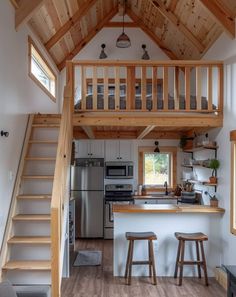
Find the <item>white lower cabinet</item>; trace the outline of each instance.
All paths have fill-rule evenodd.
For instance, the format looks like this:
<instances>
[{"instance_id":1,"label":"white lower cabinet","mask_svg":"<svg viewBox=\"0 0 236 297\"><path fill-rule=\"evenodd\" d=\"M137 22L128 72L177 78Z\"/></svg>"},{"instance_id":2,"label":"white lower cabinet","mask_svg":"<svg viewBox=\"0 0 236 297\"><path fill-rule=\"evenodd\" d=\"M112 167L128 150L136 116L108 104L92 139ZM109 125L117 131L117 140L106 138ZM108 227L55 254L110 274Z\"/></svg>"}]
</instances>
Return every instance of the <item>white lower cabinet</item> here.
<instances>
[{"instance_id":1,"label":"white lower cabinet","mask_svg":"<svg viewBox=\"0 0 236 297\"><path fill-rule=\"evenodd\" d=\"M134 202L134 204L138 205L145 204L157 204L157 200L155 199L135 199Z\"/></svg>"}]
</instances>

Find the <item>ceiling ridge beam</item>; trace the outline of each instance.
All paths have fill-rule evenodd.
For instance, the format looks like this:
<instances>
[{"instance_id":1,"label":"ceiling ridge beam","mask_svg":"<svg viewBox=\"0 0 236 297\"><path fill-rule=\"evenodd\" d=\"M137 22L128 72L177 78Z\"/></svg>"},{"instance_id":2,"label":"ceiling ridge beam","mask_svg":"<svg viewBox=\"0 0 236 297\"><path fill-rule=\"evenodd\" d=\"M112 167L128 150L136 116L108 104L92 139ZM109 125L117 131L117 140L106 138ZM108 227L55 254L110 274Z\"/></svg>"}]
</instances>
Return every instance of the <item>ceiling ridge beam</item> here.
<instances>
[{"instance_id":1,"label":"ceiling ridge beam","mask_svg":"<svg viewBox=\"0 0 236 297\"><path fill-rule=\"evenodd\" d=\"M168 19L178 30L182 32L185 36L193 45L197 47L201 54L203 52L205 48L204 46L194 34L188 29L174 13L169 10L161 0L154 0L156 1L151 1L152 3L164 17Z\"/></svg>"},{"instance_id":2,"label":"ceiling ridge beam","mask_svg":"<svg viewBox=\"0 0 236 297\"><path fill-rule=\"evenodd\" d=\"M95 139L95 135L93 130L91 126L82 126L83 131L85 132L89 139Z\"/></svg>"},{"instance_id":3,"label":"ceiling ridge beam","mask_svg":"<svg viewBox=\"0 0 236 297\"><path fill-rule=\"evenodd\" d=\"M18 2L18 6L15 11L15 29L18 30L20 26L28 22L29 20L38 9L40 9L43 4L44 0L30 0L32 1L26 0L20 0L22 1ZM13 1L12 3L14 3Z\"/></svg>"},{"instance_id":4,"label":"ceiling ridge beam","mask_svg":"<svg viewBox=\"0 0 236 297\"><path fill-rule=\"evenodd\" d=\"M113 28L118 28L123 27L123 22L107 22L104 27ZM127 28L136 28L139 26L134 22L124 22L124 27Z\"/></svg>"},{"instance_id":5,"label":"ceiling ridge beam","mask_svg":"<svg viewBox=\"0 0 236 297\"><path fill-rule=\"evenodd\" d=\"M229 9L221 3L218 2L220 1L210 0L212 1L206 0L199 0L202 4L214 18L217 22L217 23L221 25L226 33L232 38L235 38L235 17L233 17Z\"/></svg>"},{"instance_id":6,"label":"ceiling ridge beam","mask_svg":"<svg viewBox=\"0 0 236 297\"><path fill-rule=\"evenodd\" d=\"M165 46L164 45L160 38L146 26L143 22L131 9L127 8L126 11L127 14L133 21L137 23L137 24L142 30L145 33L156 43L159 48L164 51L164 52L170 59L174 60L178 60L178 58L170 49Z\"/></svg>"},{"instance_id":7,"label":"ceiling ridge beam","mask_svg":"<svg viewBox=\"0 0 236 297\"><path fill-rule=\"evenodd\" d=\"M105 24L117 14L118 10L117 6L116 8L115 6L106 16L104 19L93 28L90 31L87 36L80 41L70 53L66 56L62 62L57 65L58 69L61 71L65 66L67 60L72 60L81 50L84 46L88 44L97 33L103 28Z\"/></svg>"},{"instance_id":8,"label":"ceiling ridge beam","mask_svg":"<svg viewBox=\"0 0 236 297\"><path fill-rule=\"evenodd\" d=\"M45 43L45 46L47 49L48 50L54 46L71 28L75 23L80 22L80 21L87 13L97 1L98 0L88 0L90 1L86 1L76 12L58 31Z\"/></svg>"},{"instance_id":9,"label":"ceiling ridge beam","mask_svg":"<svg viewBox=\"0 0 236 297\"><path fill-rule=\"evenodd\" d=\"M142 139L147 135L154 129L155 129L156 125L150 125L148 126L141 131L137 137L137 139Z\"/></svg>"}]
</instances>

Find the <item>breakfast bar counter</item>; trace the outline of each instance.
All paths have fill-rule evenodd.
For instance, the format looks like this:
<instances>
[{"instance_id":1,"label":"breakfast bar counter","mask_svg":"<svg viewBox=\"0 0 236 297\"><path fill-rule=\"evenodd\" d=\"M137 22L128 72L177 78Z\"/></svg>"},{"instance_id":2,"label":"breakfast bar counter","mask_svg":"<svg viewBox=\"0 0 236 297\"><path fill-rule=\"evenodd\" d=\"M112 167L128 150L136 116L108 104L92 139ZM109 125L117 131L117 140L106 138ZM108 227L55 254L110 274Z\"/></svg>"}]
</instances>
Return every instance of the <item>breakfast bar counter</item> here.
<instances>
[{"instance_id":1,"label":"breakfast bar counter","mask_svg":"<svg viewBox=\"0 0 236 297\"><path fill-rule=\"evenodd\" d=\"M175 232L201 232L206 234L209 238L208 242L204 242L208 272L209 276L213 276L215 267L221 265L222 252L224 243L220 235L222 226L221 221L225 211L224 209L202 205L179 205L167 204L157 205L153 204L131 205L120 205L118 204L113 206L114 218L114 276L124 276L125 266L128 247L128 243L125 236L125 232L144 232L153 231L157 236L157 241L154 241L154 249L157 272L158 276L173 276L174 272L177 249L178 243L174 235ZM134 260L136 261L147 259L147 242L136 241L134 251ZM190 242L186 242L185 258L189 260L196 256L196 247ZM132 272L133 276L148 276L148 267L144 266L135 265ZM184 268L184 276L197 276L197 267L188 266Z\"/></svg>"}]
</instances>

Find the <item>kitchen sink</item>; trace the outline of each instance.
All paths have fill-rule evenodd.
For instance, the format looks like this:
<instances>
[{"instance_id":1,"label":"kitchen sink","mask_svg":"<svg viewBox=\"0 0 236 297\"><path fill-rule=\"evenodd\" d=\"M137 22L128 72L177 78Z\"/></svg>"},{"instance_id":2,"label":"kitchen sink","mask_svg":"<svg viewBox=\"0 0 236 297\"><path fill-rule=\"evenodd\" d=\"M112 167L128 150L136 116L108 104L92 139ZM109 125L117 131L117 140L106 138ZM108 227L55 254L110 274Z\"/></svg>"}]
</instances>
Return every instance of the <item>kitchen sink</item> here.
<instances>
[{"instance_id":1,"label":"kitchen sink","mask_svg":"<svg viewBox=\"0 0 236 297\"><path fill-rule=\"evenodd\" d=\"M165 193L153 193L149 195L154 198L164 198L162 199L169 198L173 198L174 196L174 194L171 194L165 195Z\"/></svg>"}]
</instances>

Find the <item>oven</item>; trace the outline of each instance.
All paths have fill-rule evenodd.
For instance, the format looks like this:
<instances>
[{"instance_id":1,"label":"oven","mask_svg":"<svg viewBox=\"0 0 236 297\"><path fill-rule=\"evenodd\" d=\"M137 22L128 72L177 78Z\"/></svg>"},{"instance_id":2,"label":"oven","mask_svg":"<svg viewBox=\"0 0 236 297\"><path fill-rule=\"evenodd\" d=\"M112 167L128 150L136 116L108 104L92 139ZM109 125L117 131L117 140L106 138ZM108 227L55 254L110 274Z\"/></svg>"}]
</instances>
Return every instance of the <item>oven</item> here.
<instances>
[{"instance_id":1,"label":"oven","mask_svg":"<svg viewBox=\"0 0 236 297\"><path fill-rule=\"evenodd\" d=\"M106 162L105 165L105 178L108 179L132 179L134 170L133 162L121 162L117 161L115 162Z\"/></svg>"},{"instance_id":2,"label":"oven","mask_svg":"<svg viewBox=\"0 0 236 297\"><path fill-rule=\"evenodd\" d=\"M105 191L104 220L104 238L107 239L113 239L113 226L114 222L113 213L113 205L116 204L132 204L134 203L133 196L133 189L132 185L128 184L120 184L112 185L114 184L110 185L106 185L105 187Z\"/></svg>"}]
</instances>

